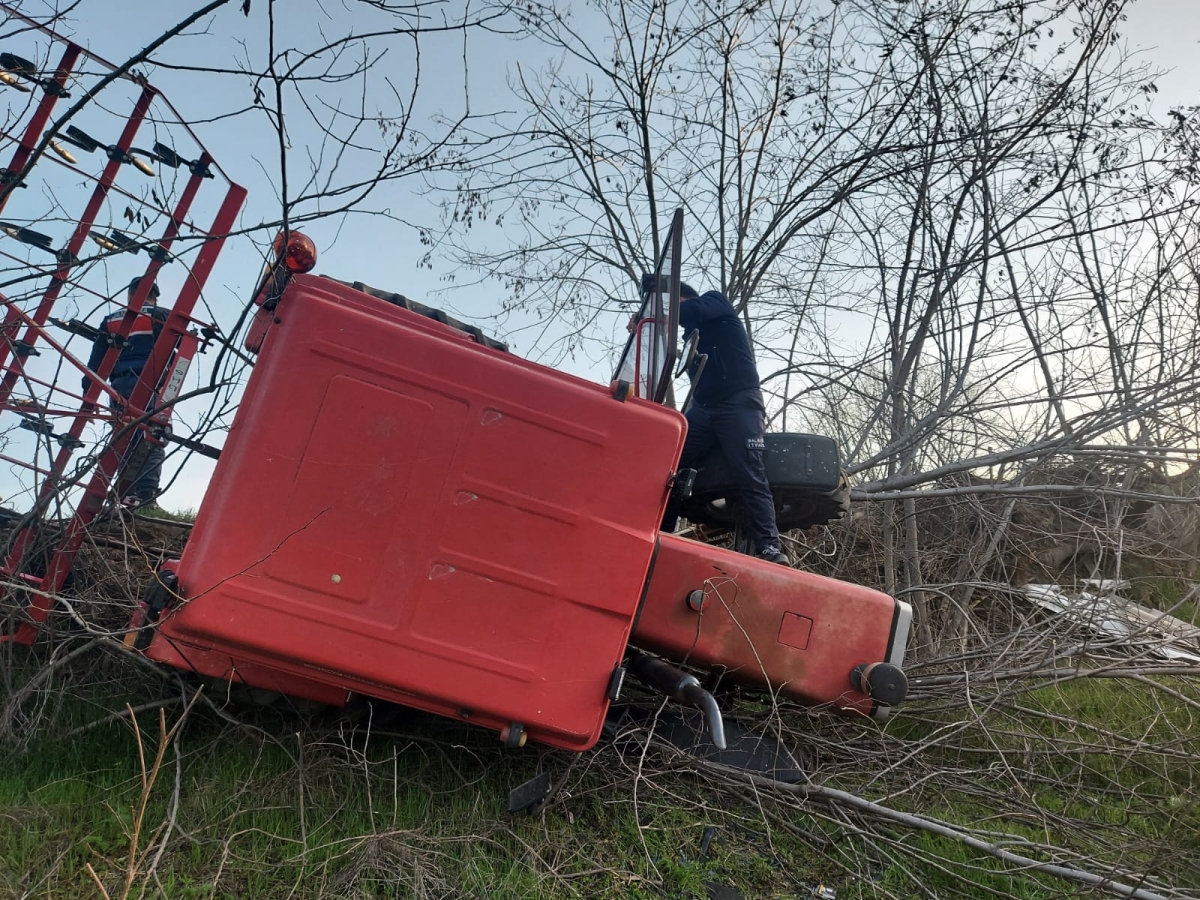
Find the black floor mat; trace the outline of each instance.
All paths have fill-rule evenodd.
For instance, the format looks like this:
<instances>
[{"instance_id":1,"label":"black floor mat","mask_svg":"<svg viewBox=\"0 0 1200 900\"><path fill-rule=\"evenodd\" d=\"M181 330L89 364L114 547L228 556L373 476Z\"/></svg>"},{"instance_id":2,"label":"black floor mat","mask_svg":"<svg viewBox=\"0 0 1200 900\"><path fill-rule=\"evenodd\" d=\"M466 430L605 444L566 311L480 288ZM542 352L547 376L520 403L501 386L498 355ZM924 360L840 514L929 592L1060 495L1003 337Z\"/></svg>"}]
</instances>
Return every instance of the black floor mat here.
<instances>
[{"instance_id":1,"label":"black floor mat","mask_svg":"<svg viewBox=\"0 0 1200 900\"><path fill-rule=\"evenodd\" d=\"M699 759L757 774L784 783L797 783L807 780L795 756L772 735L752 729L735 719L725 719L727 749L718 751L709 738L702 713L698 710L668 706L658 716L654 724L656 737ZM648 726L654 718L655 710L640 706L629 705L611 708L608 722L619 729L623 725Z\"/></svg>"}]
</instances>

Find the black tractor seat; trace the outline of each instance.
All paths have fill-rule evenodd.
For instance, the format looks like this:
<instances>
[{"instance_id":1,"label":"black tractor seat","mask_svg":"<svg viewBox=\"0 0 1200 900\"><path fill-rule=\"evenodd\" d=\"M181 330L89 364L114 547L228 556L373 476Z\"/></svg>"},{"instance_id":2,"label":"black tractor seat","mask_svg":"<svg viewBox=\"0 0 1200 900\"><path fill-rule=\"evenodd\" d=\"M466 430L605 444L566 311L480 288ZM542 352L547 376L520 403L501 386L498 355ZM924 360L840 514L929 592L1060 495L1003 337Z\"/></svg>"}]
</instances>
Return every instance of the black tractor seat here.
<instances>
[{"instance_id":1,"label":"black tractor seat","mask_svg":"<svg viewBox=\"0 0 1200 900\"><path fill-rule=\"evenodd\" d=\"M850 496L849 484L840 466L840 456L837 445L831 438L808 434L786 433L766 433L764 457L766 474L774 496L777 524L780 531L809 527L839 520L849 508ZM718 447L701 461L690 498L681 504L681 514L692 523L714 527L730 527L740 522L742 513L738 488L726 461Z\"/></svg>"}]
</instances>

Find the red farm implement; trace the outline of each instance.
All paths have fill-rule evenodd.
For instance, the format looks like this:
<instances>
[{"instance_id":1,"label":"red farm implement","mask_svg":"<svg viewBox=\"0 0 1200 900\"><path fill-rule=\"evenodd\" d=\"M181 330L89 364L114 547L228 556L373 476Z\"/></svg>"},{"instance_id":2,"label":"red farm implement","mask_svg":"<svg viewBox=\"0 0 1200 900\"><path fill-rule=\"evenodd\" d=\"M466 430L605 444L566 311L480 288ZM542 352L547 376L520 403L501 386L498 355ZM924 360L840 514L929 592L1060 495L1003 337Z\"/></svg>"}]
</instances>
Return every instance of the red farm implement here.
<instances>
[{"instance_id":1,"label":"red farm implement","mask_svg":"<svg viewBox=\"0 0 1200 900\"><path fill-rule=\"evenodd\" d=\"M30 510L16 520L3 558L1 597L18 601L23 613L3 638L31 644L69 572L86 531L116 487L118 466L130 445L162 441L172 404L196 351L212 332L191 316L246 194L227 178L172 106L146 79L115 66L9 8L0 5L11 33L0 53L0 90L9 102L0 141L0 359L0 409L6 441L1 459L13 467L6 499L24 495ZM167 270L181 286L137 386L126 401L105 383L140 315L152 282ZM78 387L87 368L70 337L80 337L88 349L99 333L84 317L124 311L103 336L109 347L85 391ZM113 426L98 450L73 464L91 421ZM66 521L48 540L43 525L49 514ZM127 298L124 287L136 275L144 275L143 286Z\"/></svg>"}]
</instances>

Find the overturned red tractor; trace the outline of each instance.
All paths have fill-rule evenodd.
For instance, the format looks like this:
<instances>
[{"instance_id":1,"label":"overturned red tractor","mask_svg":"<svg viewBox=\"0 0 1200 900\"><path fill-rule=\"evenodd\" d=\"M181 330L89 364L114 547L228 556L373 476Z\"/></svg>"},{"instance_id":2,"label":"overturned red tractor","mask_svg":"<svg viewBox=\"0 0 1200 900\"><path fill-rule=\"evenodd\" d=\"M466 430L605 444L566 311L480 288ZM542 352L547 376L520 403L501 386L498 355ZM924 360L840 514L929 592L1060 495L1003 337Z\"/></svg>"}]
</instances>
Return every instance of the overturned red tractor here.
<instances>
[{"instance_id":1,"label":"overturned red tractor","mask_svg":"<svg viewBox=\"0 0 1200 900\"><path fill-rule=\"evenodd\" d=\"M510 746L530 740L579 751L594 745L627 670L644 682L705 711L714 745L724 746L720 710L699 679L642 650L731 680L855 715L881 715L904 696L902 662L911 614L908 606L884 594L658 531L670 493L682 490L692 518L736 518L736 498L710 477L676 470L687 424L680 413L658 402L672 374L676 303L681 222L677 216L661 265L663 288L648 295L617 380L606 388L516 357L475 329L395 294L293 271L314 255L305 237L294 233L259 289L257 317L246 345L258 358L182 559L166 565L127 643L158 661L209 676L337 705L356 693L459 718L497 731ZM775 487L783 527L826 517L840 478L835 449L825 439L794 435L770 448L774 469L807 473Z\"/></svg>"},{"instance_id":2,"label":"overturned red tractor","mask_svg":"<svg viewBox=\"0 0 1200 900\"><path fill-rule=\"evenodd\" d=\"M4 15L23 24L0 59L15 93L0 172L0 267L10 274L0 304L0 409L11 425L1 459L27 472L30 510L12 514L0 576L1 640L29 644L54 631L71 566L94 521L112 511L134 448L171 441L220 458L184 552L159 570L123 636L130 651L199 675L341 706L355 695L427 710L494 729L512 747L529 740L579 751L595 744L627 674L699 711L715 748L727 743L713 684L740 684L852 715L881 717L905 695L903 661L912 611L885 594L756 559L738 550L739 501L719 457L679 470L687 420L666 401L681 369L704 373L691 340L676 371L682 216L676 213L615 379L601 386L519 358L476 329L394 294L310 274L317 249L297 232L280 241L257 291L247 349L257 358L223 449L172 434L169 420L194 356L220 337L218 328L191 316L245 197L155 87L0 3ZM822 523L841 514L846 494L835 445L810 435L767 435L766 462L781 529ZM183 268L182 285L128 396L106 384L142 315L150 284ZM669 499L694 523L733 527L734 550L659 532ZM61 101L104 88L106 102L54 120ZM91 423L104 423L110 436L74 466ZM59 310L111 309L104 332ZM68 343L79 336L104 352L89 368ZM139 289L112 294L110 280L125 283L137 263ZM148 121L155 128L153 141L137 137Z\"/></svg>"}]
</instances>

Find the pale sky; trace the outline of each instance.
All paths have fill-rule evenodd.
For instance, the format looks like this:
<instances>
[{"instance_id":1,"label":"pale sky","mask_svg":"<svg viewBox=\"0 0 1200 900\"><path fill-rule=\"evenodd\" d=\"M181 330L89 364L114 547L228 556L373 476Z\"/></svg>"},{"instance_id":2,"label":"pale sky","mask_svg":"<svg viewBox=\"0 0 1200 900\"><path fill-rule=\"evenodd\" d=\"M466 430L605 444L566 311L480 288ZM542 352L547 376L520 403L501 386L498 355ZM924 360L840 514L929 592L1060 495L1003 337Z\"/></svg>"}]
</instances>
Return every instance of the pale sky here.
<instances>
[{"instance_id":1,"label":"pale sky","mask_svg":"<svg viewBox=\"0 0 1200 900\"><path fill-rule=\"evenodd\" d=\"M1174 70L1157 80L1159 92L1156 106L1200 106L1200 67L1196 64L1200 51L1200 2L1196 0L1138 0L1130 5L1124 30L1130 49L1139 52L1139 58L1158 67Z\"/></svg>"}]
</instances>

